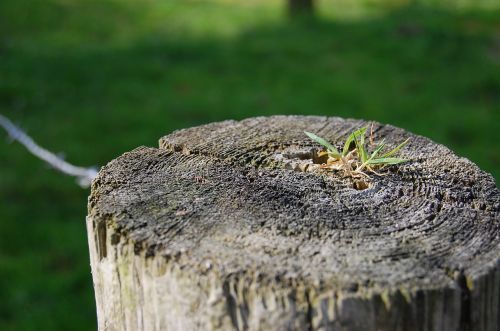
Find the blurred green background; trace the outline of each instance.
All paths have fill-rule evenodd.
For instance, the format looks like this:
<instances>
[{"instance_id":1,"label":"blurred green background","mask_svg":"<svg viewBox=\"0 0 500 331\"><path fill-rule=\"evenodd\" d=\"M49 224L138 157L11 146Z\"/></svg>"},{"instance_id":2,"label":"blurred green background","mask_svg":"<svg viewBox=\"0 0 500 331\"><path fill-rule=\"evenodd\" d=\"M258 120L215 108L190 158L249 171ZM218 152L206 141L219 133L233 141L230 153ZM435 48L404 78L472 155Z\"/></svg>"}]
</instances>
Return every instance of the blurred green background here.
<instances>
[{"instance_id":1,"label":"blurred green background","mask_svg":"<svg viewBox=\"0 0 500 331\"><path fill-rule=\"evenodd\" d=\"M285 0L164 0L1 0L0 5L0 112L18 123L42 145L56 152L63 151L67 160L79 165L103 165L120 154L141 145L156 146L159 137L173 130L214 121L275 114L313 114L370 119L392 124L432 138L475 162L483 169L500 178L499 122L500 118L500 1L323 0L317 2L314 17L288 17ZM80 189L71 179L58 174L30 155L18 144L8 144L1 141L0 147L0 330L95 330L96 320L84 222L88 191Z\"/></svg>"}]
</instances>

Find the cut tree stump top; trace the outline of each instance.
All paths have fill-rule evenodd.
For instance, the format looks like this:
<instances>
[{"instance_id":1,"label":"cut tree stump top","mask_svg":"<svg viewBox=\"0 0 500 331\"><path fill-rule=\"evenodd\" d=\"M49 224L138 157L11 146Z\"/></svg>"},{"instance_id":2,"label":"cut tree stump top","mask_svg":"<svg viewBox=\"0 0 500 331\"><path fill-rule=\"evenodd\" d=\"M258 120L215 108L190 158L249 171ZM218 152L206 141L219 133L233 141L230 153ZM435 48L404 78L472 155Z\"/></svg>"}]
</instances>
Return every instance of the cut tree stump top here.
<instances>
[{"instance_id":1,"label":"cut tree stump top","mask_svg":"<svg viewBox=\"0 0 500 331\"><path fill-rule=\"evenodd\" d=\"M399 156L412 160L405 164L388 167L385 176L372 175L367 189L357 189L354 180L339 173L312 169L313 155L322 148L302 132L310 131L334 143L339 149L352 131L372 122L332 117L275 116L252 118L241 121L227 121L176 131L160 139L160 148L140 147L114 160L102 169L93 184L89 204L89 215L96 229L96 249L99 259L105 259L115 245L126 242L134 245L135 255L145 258L161 258L191 275L215 275L223 281L234 278L268 288L305 288L309 296L321 297L321 293L334 293L341 297L364 298L375 295L380 297L388 310L387 292L397 291L403 301L417 298L418 291L444 291L458 289L461 324L470 325L484 316L476 316L470 302L477 298L488 300L493 307L499 307L500 255L500 193L493 178L467 159L458 156L444 146L390 125L374 124L375 142L385 139L390 149L409 137L410 143L400 151ZM488 311L488 315L495 325L500 325L499 311ZM480 285L481 277L493 274L490 286ZM310 307L312 298L303 299Z\"/></svg>"}]
</instances>

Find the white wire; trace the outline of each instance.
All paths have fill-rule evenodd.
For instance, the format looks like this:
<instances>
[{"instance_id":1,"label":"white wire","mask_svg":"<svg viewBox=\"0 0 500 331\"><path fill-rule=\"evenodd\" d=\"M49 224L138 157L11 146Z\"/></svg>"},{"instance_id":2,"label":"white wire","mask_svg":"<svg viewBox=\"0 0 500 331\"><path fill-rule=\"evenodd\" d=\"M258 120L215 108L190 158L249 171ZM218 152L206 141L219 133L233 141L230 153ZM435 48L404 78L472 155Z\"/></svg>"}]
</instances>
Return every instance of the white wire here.
<instances>
[{"instance_id":1,"label":"white wire","mask_svg":"<svg viewBox=\"0 0 500 331\"><path fill-rule=\"evenodd\" d=\"M56 155L36 144L31 137L30 137L23 131L15 125L6 117L0 114L0 126L4 128L12 139L17 141L27 148L26 149L34 155L43 160L57 170L63 173L77 178L77 182L80 186L85 188L90 186L92 180L96 177L98 172L96 168L92 167L87 168L75 166L65 161Z\"/></svg>"}]
</instances>

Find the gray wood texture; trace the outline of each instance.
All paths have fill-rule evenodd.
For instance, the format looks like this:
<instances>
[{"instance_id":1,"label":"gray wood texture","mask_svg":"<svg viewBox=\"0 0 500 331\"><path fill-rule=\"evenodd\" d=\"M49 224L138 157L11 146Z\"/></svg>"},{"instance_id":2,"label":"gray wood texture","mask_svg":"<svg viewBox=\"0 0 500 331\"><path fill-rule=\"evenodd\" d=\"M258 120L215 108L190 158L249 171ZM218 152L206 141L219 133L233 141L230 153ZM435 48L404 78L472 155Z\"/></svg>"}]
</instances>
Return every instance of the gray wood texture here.
<instances>
[{"instance_id":1,"label":"gray wood texture","mask_svg":"<svg viewBox=\"0 0 500 331\"><path fill-rule=\"evenodd\" d=\"M457 156L446 147L393 126L375 123L374 132L377 142L384 138L391 147L411 136L410 142L399 155L412 161L388 168L384 177L373 176L367 189L356 189L352 178L315 169L312 158L320 147L303 134L305 129L333 141L339 148L353 129L366 125L364 121L330 117L274 116L216 123L177 131L160 139L159 148L140 147L115 159L103 168L93 183L88 205L87 227L97 307L99 330L430 330L436 331L459 330L500 331L500 193L493 178L468 160Z\"/></svg>"}]
</instances>

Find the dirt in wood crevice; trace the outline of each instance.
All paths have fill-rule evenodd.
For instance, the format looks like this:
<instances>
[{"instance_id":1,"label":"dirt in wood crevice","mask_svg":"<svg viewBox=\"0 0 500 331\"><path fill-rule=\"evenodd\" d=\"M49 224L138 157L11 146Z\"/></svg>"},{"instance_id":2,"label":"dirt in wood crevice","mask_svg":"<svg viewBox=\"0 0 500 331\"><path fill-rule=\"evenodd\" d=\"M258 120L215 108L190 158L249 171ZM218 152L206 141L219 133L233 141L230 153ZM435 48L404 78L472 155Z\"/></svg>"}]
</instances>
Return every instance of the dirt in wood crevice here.
<instances>
[{"instance_id":1,"label":"dirt in wood crevice","mask_svg":"<svg viewBox=\"0 0 500 331\"><path fill-rule=\"evenodd\" d=\"M471 330L471 290L467 284L467 280L466 275L461 270L456 278L457 285L461 288L461 311L460 313L461 323L464 327L464 330Z\"/></svg>"},{"instance_id":2,"label":"dirt in wood crevice","mask_svg":"<svg viewBox=\"0 0 500 331\"><path fill-rule=\"evenodd\" d=\"M319 155L319 151L315 149L311 149L307 150L291 150L275 154L275 159L284 164L285 169L301 172L328 172L324 169L321 169L321 165L327 163L328 155ZM352 188L356 190L364 190L370 188L371 184L369 180L362 178L352 178Z\"/></svg>"},{"instance_id":3,"label":"dirt in wood crevice","mask_svg":"<svg viewBox=\"0 0 500 331\"><path fill-rule=\"evenodd\" d=\"M103 220L97 222L97 224L94 224L95 230L94 228L95 236L96 246L98 254L100 260L107 257L107 242L106 244L107 237L107 229L106 222Z\"/></svg>"},{"instance_id":4,"label":"dirt in wood crevice","mask_svg":"<svg viewBox=\"0 0 500 331\"><path fill-rule=\"evenodd\" d=\"M313 306L309 292L306 289L305 294L305 296L307 304L306 318L307 328L308 331L314 330L313 324L313 320L314 306Z\"/></svg>"},{"instance_id":5,"label":"dirt in wood crevice","mask_svg":"<svg viewBox=\"0 0 500 331\"><path fill-rule=\"evenodd\" d=\"M238 302L238 295L236 287L234 280L228 280L230 279L224 281L222 288L224 296L226 300L226 308L231 320L231 323L236 330L248 330L248 320L247 322L249 312L247 302Z\"/></svg>"}]
</instances>

